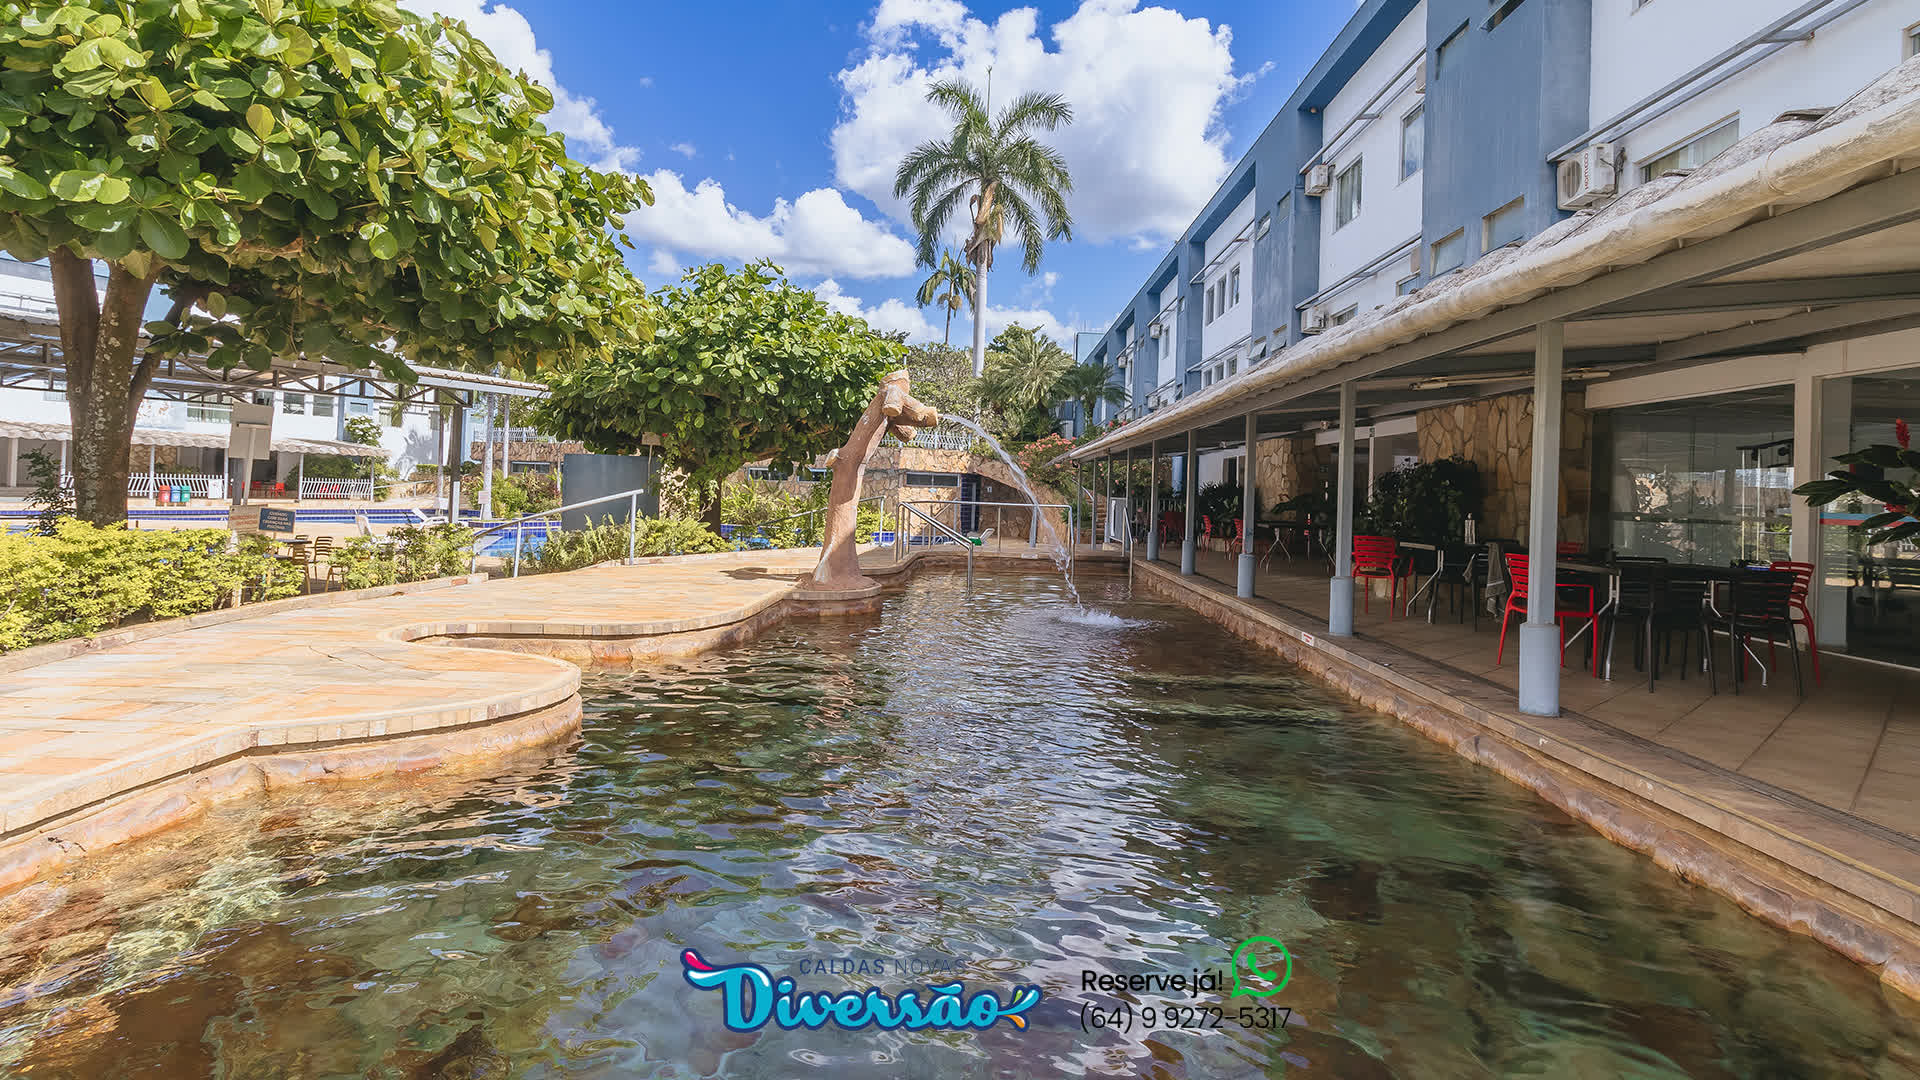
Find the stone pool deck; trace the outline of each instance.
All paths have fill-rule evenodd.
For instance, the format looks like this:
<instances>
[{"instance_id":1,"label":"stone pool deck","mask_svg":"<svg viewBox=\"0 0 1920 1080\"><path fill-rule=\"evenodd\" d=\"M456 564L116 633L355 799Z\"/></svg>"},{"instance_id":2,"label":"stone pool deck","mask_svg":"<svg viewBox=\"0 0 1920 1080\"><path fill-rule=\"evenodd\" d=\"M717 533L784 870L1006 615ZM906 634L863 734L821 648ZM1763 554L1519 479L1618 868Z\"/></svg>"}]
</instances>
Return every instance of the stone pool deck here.
<instances>
[{"instance_id":1,"label":"stone pool deck","mask_svg":"<svg viewBox=\"0 0 1920 1080\"><path fill-rule=\"evenodd\" d=\"M301 598L142 628L92 642L62 643L0 657L0 889L22 882L89 850L150 833L196 815L212 802L287 783L407 772L565 739L578 729L580 664L645 662L735 644L795 613L785 601L817 559L817 549L657 559L519 579L453 580L428 589L367 590L370 595ZM865 556L876 574L893 559L888 551Z\"/></svg>"}]
</instances>

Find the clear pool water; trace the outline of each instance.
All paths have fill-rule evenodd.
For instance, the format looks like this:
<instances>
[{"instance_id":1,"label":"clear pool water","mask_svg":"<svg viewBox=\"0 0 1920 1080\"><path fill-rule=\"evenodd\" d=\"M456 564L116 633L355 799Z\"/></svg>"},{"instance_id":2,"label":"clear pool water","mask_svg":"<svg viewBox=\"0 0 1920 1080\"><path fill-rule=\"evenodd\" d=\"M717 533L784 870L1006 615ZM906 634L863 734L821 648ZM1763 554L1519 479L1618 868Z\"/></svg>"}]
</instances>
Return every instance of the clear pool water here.
<instances>
[{"instance_id":1,"label":"clear pool water","mask_svg":"<svg viewBox=\"0 0 1920 1080\"><path fill-rule=\"evenodd\" d=\"M793 623L750 646L669 669L589 676L584 739L564 751L501 762L485 775L311 791L229 809L134 851L0 899L0 1074L36 1077L1166 1077L1895 1077L1920 1071L1919 1010L1817 943L1775 930L1602 839L1523 791L1306 681L1286 665L1174 607L1127 600L1123 580L1082 581L1101 617L1074 617L1049 577L982 577L971 598L956 578L923 577L876 618ZM964 1033L725 1031L716 995L687 986L678 956L688 946L720 964L752 959L813 989L910 988L913 976L799 973L874 957L956 974L972 987L1045 987L1028 1029ZM1081 1006L1122 1000L1080 989L1088 974L1166 974L1226 966L1233 943L1256 934L1285 941L1295 961L1292 983L1266 1003L1293 1010L1281 1028L1083 1032Z\"/></svg>"}]
</instances>

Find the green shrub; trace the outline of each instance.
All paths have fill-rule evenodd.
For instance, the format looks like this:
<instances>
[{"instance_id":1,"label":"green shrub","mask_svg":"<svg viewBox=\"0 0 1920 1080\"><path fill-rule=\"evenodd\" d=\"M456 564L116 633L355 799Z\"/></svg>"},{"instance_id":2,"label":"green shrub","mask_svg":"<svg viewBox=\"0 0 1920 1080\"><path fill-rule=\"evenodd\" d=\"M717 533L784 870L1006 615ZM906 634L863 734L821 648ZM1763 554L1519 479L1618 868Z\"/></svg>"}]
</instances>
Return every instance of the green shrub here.
<instances>
[{"instance_id":1,"label":"green shrub","mask_svg":"<svg viewBox=\"0 0 1920 1080\"><path fill-rule=\"evenodd\" d=\"M510 474L495 470L494 474L492 516L495 520L509 520L560 506L558 483L553 474L533 471Z\"/></svg>"},{"instance_id":2,"label":"green shrub","mask_svg":"<svg viewBox=\"0 0 1920 1080\"><path fill-rule=\"evenodd\" d=\"M356 536L335 547L330 557L330 565L335 571L334 576L344 590L353 590L395 584L399 578L399 563L392 548L374 537Z\"/></svg>"},{"instance_id":3,"label":"green shrub","mask_svg":"<svg viewBox=\"0 0 1920 1080\"><path fill-rule=\"evenodd\" d=\"M607 517L602 524L585 529L550 533L540 548L524 556L521 573L567 571L624 559L628 554L629 528ZM733 550L733 544L711 533L702 522L680 518L642 519L633 530L634 550L636 557L705 553ZM513 572L510 558L507 572Z\"/></svg>"},{"instance_id":4,"label":"green shrub","mask_svg":"<svg viewBox=\"0 0 1920 1080\"><path fill-rule=\"evenodd\" d=\"M15 534L0 536L0 652L77 636L97 634L131 622L179 617L209 611L243 600L269 599L298 593L305 578L302 567L272 558L273 540L254 537L237 544L226 530L131 530L121 526L102 528L69 517L56 523L52 535Z\"/></svg>"}]
</instances>

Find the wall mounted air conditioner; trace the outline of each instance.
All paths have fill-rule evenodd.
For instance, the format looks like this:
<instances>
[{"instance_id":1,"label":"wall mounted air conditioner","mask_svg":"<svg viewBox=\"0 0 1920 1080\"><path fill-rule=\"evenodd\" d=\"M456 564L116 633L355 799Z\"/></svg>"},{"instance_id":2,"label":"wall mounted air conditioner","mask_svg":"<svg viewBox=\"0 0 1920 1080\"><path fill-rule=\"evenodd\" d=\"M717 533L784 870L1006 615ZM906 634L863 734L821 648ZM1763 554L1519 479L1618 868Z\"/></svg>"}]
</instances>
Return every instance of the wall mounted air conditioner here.
<instances>
[{"instance_id":1,"label":"wall mounted air conditioner","mask_svg":"<svg viewBox=\"0 0 1920 1080\"><path fill-rule=\"evenodd\" d=\"M1149 338L1159 339L1163 333L1163 326L1160 321L1156 320L1149 324Z\"/></svg>"},{"instance_id":2,"label":"wall mounted air conditioner","mask_svg":"<svg viewBox=\"0 0 1920 1080\"><path fill-rule=\"evenodd\" d=\"M1613 143L1595 143L1563 160L1558 167L1558 204L1561 209L1572 210L1591 206L1615 194L1617 186L1617 145Z\"/></svg>"},{"instance_id":3,"label":"wall mounted air conditioner","mask_svg":"<svg viewBox=\"0 0 1920 1080\"><path fill-rule=\"evenodd\" d=\"M1326 330L1328 318L1326 308L1317 306L1307 310L1303 317L1301 330L1303 334L1316 334Z\"/></svg>"},{"instance_id":4,"label":"wall mounted air conditioner","mask_svg":"<svg viewBox=\"0 0 1920 1080\"><path fill-rule=\"evenodd\" d=\"M1333 168L1331 164L1322 163L1311 166L1307 171L1304 191L1306 195L1317 197L1323 195L1331 188L1333 180Z\"/></svg>"}]
</instances>

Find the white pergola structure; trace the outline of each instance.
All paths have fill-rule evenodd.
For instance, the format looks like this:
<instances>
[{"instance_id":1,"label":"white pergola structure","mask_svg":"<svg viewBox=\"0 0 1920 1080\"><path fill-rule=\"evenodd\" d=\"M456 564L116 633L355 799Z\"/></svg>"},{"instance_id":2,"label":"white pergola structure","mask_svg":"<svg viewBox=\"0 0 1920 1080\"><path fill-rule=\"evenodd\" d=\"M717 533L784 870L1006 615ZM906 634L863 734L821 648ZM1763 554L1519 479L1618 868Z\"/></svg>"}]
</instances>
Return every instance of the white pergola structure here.
<instances>
[{"instance_id":1,"label":"white pergola structure","mask_svg":"<svg viewBox=\"0 0 1920 1080\"><path fill-rule=\"evenodd\" d=\"M451 407L453 420L447 438L448 521L456 520L460 494L459 467L465 448L466 410L474 406L481 394L539 398L547 392L543 384L484 374L425 367L415 368L416 381L405 383L312 357L277 359L264 371L240 368L222 371L207 364L205 356L187 355L166 360L147 391L150 399L223 404L258 391L288 391L315 396L366 398L396 406ZM23 315L0 317L0 387L37 389L57 387L65 372L57 322L50 318ZM385 457L384 449L328 440L276 438L271 448L303 453ZM202 434L135 429L135 444L227 446L224 438ZM23 433L25 438L68 439L65 425L0 423L0 437L11 433L7 428L60 428L60 434ZM9 487L18 479L9 474Z\"/></svg>"},{"instance_id":2,"label":"white pergola structure","mask_svg":"<svg viewBox=\"0 0 1920 1080\"><path fill-rule=\"evenodd\" d=\"M1245 373L1155 412L1070 453L1071 460L1096 462L1158 443L1186 446L1189 473L1195 451L1253 443L1261 436L1338 425L1337 534L1328 633L1351 635L1355 426L1433 406L1532 387L1534 396L1528 537L1549 553L1558 534L1561 390L1567 380L1663 375L1744 356L1778 357L1920 325L1920 59L1904 64L1838 108L1791 113L1752 133L1699 170L1653 178L1598 211L1581 211L1526 242L1495 251L1391 304L1263 358ZM1534 604L1520 636L1519 708L1535 715L1558 714L1561 661L1553 603ZM1809 557L1817 535L1811 512L1796 506L1792 541L1796 558ZM1529 560L1529 594L1555 596L1555 560ZM1796 483L1821 476L1823 457L1817 452L1795 454ZM1254 595L1254 558L1248 550L1238 564L1238 595ZM1193 574L1192 482L1181 573ZM1250 452L1243 506L1253 506L1255 475Z\"/></svg>"}]
</instances>

